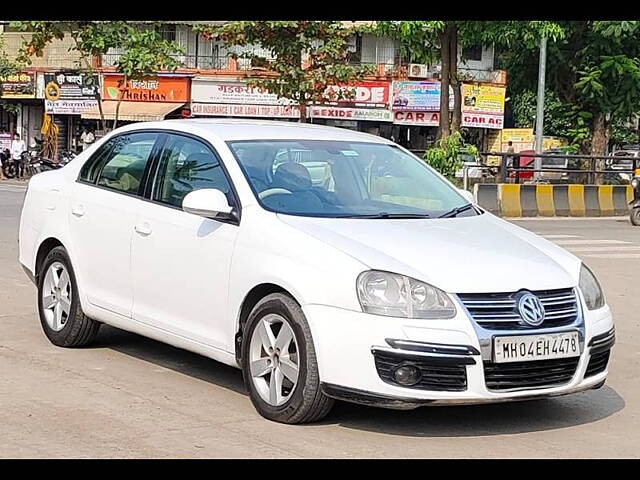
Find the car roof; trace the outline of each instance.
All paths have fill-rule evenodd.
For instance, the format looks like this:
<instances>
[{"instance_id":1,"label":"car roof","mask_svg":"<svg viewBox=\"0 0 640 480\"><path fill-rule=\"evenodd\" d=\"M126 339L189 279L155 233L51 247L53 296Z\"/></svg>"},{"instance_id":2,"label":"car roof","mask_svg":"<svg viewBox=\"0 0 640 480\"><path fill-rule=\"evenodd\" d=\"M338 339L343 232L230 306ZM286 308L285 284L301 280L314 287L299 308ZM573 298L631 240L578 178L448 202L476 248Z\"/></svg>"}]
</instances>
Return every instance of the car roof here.
<instances>
[{"instance_id":1,"label":"car roof","mask_svg":"<svg viewBox=\"0 0 640 480\"><path fill-rule=\"evenodd\" d=\"M394 144L391 141L375 135L341 128L303 123L280 121L242 119L189 118L191 119L177 119L147 122L141 122L124 126L121 131L128 131L142 129L164 129L195 133L204 136L212 135L223 141L238 140L280 139L329 140L337 141L370 142L388 144Z\"/></svg>"}]
</instances>

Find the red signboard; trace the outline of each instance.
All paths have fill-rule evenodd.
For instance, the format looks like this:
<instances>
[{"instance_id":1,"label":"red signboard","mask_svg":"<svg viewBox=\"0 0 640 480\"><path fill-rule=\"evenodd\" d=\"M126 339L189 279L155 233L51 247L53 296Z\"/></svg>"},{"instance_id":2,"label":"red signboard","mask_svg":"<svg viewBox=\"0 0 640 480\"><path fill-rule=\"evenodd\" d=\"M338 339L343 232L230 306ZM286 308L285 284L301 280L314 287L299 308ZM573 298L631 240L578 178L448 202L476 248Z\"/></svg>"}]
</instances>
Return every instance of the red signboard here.
<instances>
[{"instance_id":1,"label":"red signboard","mask_svg":"<svg viewBox=\"0 0 640 480\"><path fill-rule=\"evenodd\" d=\"M332 86L326 89L326 98L335 98L340 90L345 91L349 91L353 94L350 98L336 99L337 103L351 103L359 105L366 105L370 106L377 105L388 105L390 97L390 82L362 82L355 85ZM334 96L331 95L333 92Z\"/></svg>"}]
</instances>

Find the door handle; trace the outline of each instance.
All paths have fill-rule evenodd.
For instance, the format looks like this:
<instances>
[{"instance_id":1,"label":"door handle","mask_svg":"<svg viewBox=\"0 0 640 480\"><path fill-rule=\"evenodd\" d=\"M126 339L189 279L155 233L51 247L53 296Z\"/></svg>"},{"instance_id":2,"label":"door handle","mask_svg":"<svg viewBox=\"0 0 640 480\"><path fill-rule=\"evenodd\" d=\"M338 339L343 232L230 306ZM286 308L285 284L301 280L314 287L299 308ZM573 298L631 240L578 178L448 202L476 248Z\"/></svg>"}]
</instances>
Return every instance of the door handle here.
<instances>
[{"instance_id":1,"label":"door handle","mask_svg":"<svg viewBox=\"0 0 640 480\"><path fill-rule=\"evenodd\" d=\"M135 231L141 235L146 236L151 234L152 230L149 224L145 222L138 224L134 227Z\"/></svg>"},{"instance_id":2,"label":"door handle","mask_svg":"<svg viewBox=\"0 0 640 480\"><path fill-rule=\"evenodd\" d=\"M82 217L85 213L85 211L84 206L80 204L77 204L73 206L71 212L74 216L78 217Z\"/></svg>"}]
</instances>

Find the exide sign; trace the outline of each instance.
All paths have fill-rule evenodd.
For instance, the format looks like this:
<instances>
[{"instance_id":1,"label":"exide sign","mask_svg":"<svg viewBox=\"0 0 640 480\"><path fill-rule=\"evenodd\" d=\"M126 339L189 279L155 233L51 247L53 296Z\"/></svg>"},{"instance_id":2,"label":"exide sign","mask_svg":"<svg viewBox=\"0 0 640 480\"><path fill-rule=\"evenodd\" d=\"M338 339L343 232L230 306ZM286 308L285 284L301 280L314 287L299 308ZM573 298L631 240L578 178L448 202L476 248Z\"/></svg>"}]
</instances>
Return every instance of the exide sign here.
<instances>
[{"instance_id":1,"label":"exide sign","mask_svg":"<svg viewBox=\"0 0 640 480\"><path fill-rule=\"evenodd\" d=\"M328 87L325 94L327 98L340 103L351 103L367 105L387 105L389 102L390 84L387 82L364 82L354 85L333 86ZM341 91L343 97L350 96L348 98L337 99Z\"/></svg>"}]
</instances>

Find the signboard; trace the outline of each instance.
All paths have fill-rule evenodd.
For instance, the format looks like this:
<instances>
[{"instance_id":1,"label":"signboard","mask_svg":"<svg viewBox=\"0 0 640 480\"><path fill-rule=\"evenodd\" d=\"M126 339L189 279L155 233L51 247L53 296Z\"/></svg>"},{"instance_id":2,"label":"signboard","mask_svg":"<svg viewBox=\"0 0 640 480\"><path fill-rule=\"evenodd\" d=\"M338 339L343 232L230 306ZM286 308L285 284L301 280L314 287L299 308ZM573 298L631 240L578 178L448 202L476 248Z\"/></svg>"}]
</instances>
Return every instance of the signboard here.
<instances>
[{"instance_id":1,"label":"signboard","mask_svg":"<svg viewBox=\"0 0 640 480\"><path fill-rule=\"evenodd\" d=\"M344 85L328 87L325 92L325 97L334 103L345 103L354 104L360 106L388 106L390 99L390 84L387 82L361 82L354 85ZM353 96L350 98L338 99L332 100L338 96L341 90L345 96L349 91Z\"/></svg>"},{"instance_id":2,"label":"signboard","mask_svg":"<svg viewBox=\"0 0 640 480\"><path fill-rule=\"evenodd\" d=\"M243 83L237 82L215 82L199 80L194 80L192 84L192 90L191 101L199 103L227 104L268 105L289 105L294 103L288 99L280 98L275 94L270 93L265 90L254 87L250 87Z\"/></svg>"},{"instance_id":3,"label":"signboard","mask_svg":"<svg viewBox=\"0 0 640 480\"><path fill-rule=\"evenodd\" d=\"M393 83L392 106L393 110L420 111L438 111L440 107L440 103L441 85L439 81L397 81ZM449 96L449 102L450 108L453 108L453 91L450 87Z\"/></svg>"},{"instance_id":4,"label":"signboard","mask_svg":"<svg viewBox=\"0 0 640 480\"><path fill-rule=\"evenodd\" d=\"M464 83L462 86L462 117L463 126L482 128L488 128L501 129L503 125L505 94L506 88L503 86L498 86L482 84L470 84Z\"/></svg>"},{"instance_id":5,"label":"signboard","mask_svg":"<svg viewBox=\"0 0 640 480\"><path fill-rule=\"evenodd\" d=\"M34 72L21 72L16 74L5 76L0 79L1 84L0 97L3 98L36 98L36 77Z\"/></svg>"},{"instance_id":6,"label":"signboard","mask_svg":"<svg viewBox=\"0 0 640 480\"><path fill-rule=\"evenodd\" d=\"M529 144L533 144L534 140L534 133L532 128L512 128L508 129L503 129L502 134L502 139L501 143L506 145L510 141L514 144L522 143Z\"/></svg>"},{"instance_id":7,"label":"signboard","mask_svg":"<svg viewBox=\"0 0 640 480\"><path fill-rule=\"evenodd\" d=\"M141 80L129 80L127 83L127 90L124 92L123 101L183 103L190 101L190 77L176 76L155 76L151 77L146 77ZM104 74L103 97L104 100L117 100L119 99L124 77L121 75L114 75Z\"/></svg>"},{"instance_id":8,"label":"signboard","mask_svg":"<svg viewBox=\"0 0 640 480\"><path fill-rule=\"evenodd\" d=\"M409 111L394 111L394 124L421 126L433 126L437 127L439 124L439 112Z\"/></svg>"},{"instance_id":9,"label":"signboard","mask_svg":"<svg viewBox=\"0 0 640 480\"><path fill-rule=\"evenodd\" d=\"M55 101L45 100L45 113L53 114L79 115L83 112L98 105L98 100L59 100Z\"/></svg>"},{"instance_id":10,"label":"signboard","mask_svg":"<svg viewBox=\"0 0 640 480\"><path fill-rule=\"evenodd\" d=\"M312 118L319 118L343 120L349 120L378 121L391 122L393 119L391 110L381 109L373 109L355 108L326 106L312 106L310 109Z\"/></svg>"},{"instance_id":11,"label":"signboard","mask_svg":"<svg viewBox=\"0 0 640 480\"><path fill-rule=\"evenodd\" d=\"M79 115L85 110L97 106L97 96L99 92L98 76L75 72L61 72L59 73L46 73L43 75L44 79L44 88L43 92L45 100L45 112L56 114L72 114Z\"/></svg>"},{"instance_id":12,"label":"signboard","mask_svg":"<svg viewBox=\"0 0 640 480\"><path fill-rule=\"evenodd\" d=\"M8 133L0 133L0 150L10 149L11 147L11 135Z\"/></svg>"},{"instance_id":13,"label":"signboard","mask_svg":"<svg viewBox=\"0 0 640 480\"><path fill-rule=\"evenodd\" d=\"M300 114L299 110L296 106L282 105L249 105L227 104L197 103L191 103L191 113L196 116L226 116L249 117L260 117L299 118Z\"/></svg>"}]
</instances>

